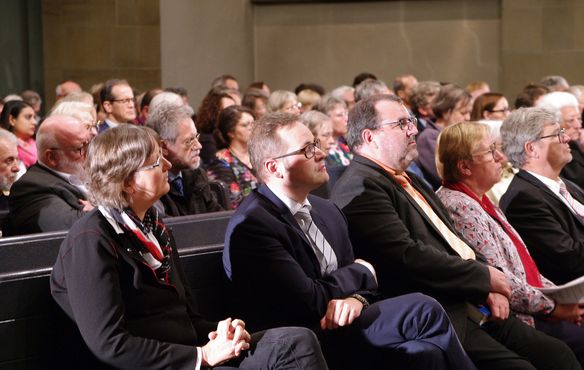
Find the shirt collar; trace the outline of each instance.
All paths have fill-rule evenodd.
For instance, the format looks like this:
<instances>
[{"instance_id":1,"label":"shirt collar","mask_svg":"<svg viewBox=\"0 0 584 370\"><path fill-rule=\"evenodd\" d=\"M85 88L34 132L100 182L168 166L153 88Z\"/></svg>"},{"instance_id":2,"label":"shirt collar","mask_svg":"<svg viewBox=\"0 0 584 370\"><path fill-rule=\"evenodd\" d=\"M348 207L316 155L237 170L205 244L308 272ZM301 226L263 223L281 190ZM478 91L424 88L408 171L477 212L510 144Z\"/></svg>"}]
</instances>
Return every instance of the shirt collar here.
<instances>
[{"instance_id":1,"label":"shirt collar","mask_svg":"<svg viewBox=\"0 0 584 370\"><path fill-rule=\"evenodd\" d=\"M311 209L311 205L307 198L302 203L298 203L298 202L290 198L281 192L267 184L266 185L272 192L275 196L283 202L290 211L293 216L304 206L308 207L309 212Z\"/></svg>"},{"instance_id":2,"label":"shirt collar","mask_svg":"<svg viewBox=\"0 0 584 370\"><path fill-rule=\"evenodd\" d=\"M168 171L168 179L169 183L173 181L177 178L182 178L182 171L181 171L176 175L175 176L172 172Z\"/></svg>"},{"instance_id":3,"label":"shirt collar","mask_svg":"<svg viewBox=\"0 0 584 370\"><path fill-rule=\"evenodd\" d=\"M530 171L526 171L535 177L539 180L555 194L560 194L560 187L561 179L558 181L549 178Z\"/></svg>"},{"instance_id":4,"label":"shirt collar","mask_svg":"<svg viewBox=\"0 0 584 370\"><path fill-rule=\"evenodd\" d=\"M39 160L37 162L39 165L41 167L66 180L69 183L74 186L78 189L84 194L86 195L88 193L86 185L81 180L80 178L74 175L58 171L51 168L47 166Z\"/></svg>"}]
</instances>

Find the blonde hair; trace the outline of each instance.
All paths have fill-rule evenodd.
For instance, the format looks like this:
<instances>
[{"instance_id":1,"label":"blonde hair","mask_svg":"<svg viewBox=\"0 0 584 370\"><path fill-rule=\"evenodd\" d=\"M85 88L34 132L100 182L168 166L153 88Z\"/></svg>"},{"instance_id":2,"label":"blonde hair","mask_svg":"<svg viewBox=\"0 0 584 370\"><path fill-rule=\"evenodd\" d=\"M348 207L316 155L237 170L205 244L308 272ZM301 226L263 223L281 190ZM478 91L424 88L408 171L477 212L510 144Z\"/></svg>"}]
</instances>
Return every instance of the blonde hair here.
<instances>
[{"instance_id":1,"label":"blonde hair","mask_svg":"<svg viewBox=\"0 0 584 370\"><path fill-rule=\"evenodd\" d=\"M436 159L436 164L439 175L444 181L451 182L458 182L461 178L458 168L458 162L462 160L472 160L472 154L476 149L483 138L489 135L489 130L486 125L476 122L463 122L448 126L442 130L437 140Z\"/></svg>"}]
</instances>

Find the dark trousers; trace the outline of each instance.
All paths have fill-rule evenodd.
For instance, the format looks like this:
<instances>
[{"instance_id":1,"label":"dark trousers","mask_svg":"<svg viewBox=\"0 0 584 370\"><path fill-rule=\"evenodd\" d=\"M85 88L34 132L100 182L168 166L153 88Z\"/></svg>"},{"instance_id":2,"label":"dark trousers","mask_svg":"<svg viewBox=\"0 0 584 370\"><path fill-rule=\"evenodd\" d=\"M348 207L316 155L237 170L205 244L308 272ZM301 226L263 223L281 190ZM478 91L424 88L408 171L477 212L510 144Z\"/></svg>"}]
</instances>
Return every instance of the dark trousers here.
<instances>
[{"instance_id":1,"label":"dark trousers","mask_svg":"<svg viewBox=\"0 0 584 370\"><path fill-rule=\"evenodd\" d=\"M252 339L250 349L244 353L241 357L228 362L223 366L216 367L213 369L271 369L294 370L324 370L328 369L315 334L310 330L305 328L289 327L283 327L268 330L252 334Z\"/></svg>"},{"instance_id":2,"label":"dark trousers","mask_svg":"<svg viewBox=\"0 0 584 370\"><path fill-rule=\"evenodd\" d=\"M469 319L467 323L464 335L463 346L479 370L480 369L498 370L502 369L511 370L519 369L524 370L536 370L557 369L568 370L581 368L575 356L565 343L549 336L525 324L515 317L511 317L506 320L488 322L481 327Z\"/></svg>"},{"instance_id":3,"label":"dark trousers","mask_svg":"<svg viewBox=\"0 0 584 370\"><path fill-rule=\"evenodd\" d=\"M535 328L555 338L557 338L565 342L575 354L581 366L584 367L584 326L579 326L573 323L564 321L552 321L535 318Z\"/></svg>"},{"instance_id":4,"label":"dark trousers","mask_svg":"<svg viewBox=\"0 0 584 370\"><path fill-rule=\"evenodd\" d=\"M380 301L365 309L352 325L347 328L323 331L321 337L326 358L331 369L426 369L433 370L444 369L463 370L476 369L464 351L446 314L441 305L431 297L416 293Z\"/></svg>"}]
</instances>

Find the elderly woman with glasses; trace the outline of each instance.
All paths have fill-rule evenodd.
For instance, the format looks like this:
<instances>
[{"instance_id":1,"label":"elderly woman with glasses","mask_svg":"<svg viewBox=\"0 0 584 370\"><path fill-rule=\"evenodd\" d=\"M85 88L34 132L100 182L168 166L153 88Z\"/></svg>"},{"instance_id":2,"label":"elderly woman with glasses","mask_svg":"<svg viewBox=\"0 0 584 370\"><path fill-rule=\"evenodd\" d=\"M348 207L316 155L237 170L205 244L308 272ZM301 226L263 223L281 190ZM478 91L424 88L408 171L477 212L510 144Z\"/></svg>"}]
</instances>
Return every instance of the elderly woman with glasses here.
<instances>
[{"instance_id":1,"label":"elderly woman with glasses","mask_svg":"<svg viewBox=\"0 0 584 370\"><path fill-rule=\"evenodd\" d=\"M560 304L545 296L538 288L554 287L553 283L541 275L521 237L509 223L500 209L492 204L485 193L501 179L503 154L489 133L488 127L475 121L447 126L439 136L437 146L437 165L444 184L436 193L448 210L458 231L469 241L474 248L486 257L490 265L501 268L512 288L512 293L509 299L511 312L528 324L566 342L576 354L581 364L584 364L584 327L580 326L584 309L575 304ZM554 135L562 139L563 131Z\"/></svg>"},{"instance_id":2,"label":"elderly woman with glasses","mask_svg":"<svg viewBox=\"0 0 584 370\"><path fill-rule=\"evenodd\" d=\"M306 329L294 328L281 328L250 335L240 319L227 319L217 323L207 322L194 312L192 305L194 301L182 271L175 245L153 205L169 188L167 177L170 164L162 155L156 134L148 128L130 125L120 125L99 135L89 147L86 166L89 178L89 192L98 208L86 215L74 225L61 246L50 280L52 295L59 305L76 324L86 344L99 360L115 368L134 369L190 369L209 368L225 362L227 368L264 368L327 369L314 335Z\"/></svg>"}]
</instances>

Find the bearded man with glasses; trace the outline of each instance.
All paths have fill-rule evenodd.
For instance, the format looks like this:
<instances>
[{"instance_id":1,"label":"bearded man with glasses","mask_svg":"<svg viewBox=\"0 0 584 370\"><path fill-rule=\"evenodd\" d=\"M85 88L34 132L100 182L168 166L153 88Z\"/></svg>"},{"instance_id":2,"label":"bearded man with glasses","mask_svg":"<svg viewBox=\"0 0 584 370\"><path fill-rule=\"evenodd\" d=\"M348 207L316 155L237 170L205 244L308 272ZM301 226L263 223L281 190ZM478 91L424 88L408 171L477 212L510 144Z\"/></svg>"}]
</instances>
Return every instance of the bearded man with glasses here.
<instances>
[{"instance_id":1,"label":"bearded man with glasses","mask_svg":"<svg viewBox=\"0 0 584 370\"><path fill-rule=\"evenodd\" d=\"M282 326L303 326L314 330L321 341L325 356L331 369L475 369L464 352L444 311L435 300L420 294L412 294L385 300L376 293L377 281L375 269L366 261L354 258L345 218L337 207L328 201L308 194L329 179L324 162L326 154L319 149L319 143L295 115L284 113L267 114L255 123L248 146L252 164L263 184L244 199L231 219L226 232L223 261L225 270L240 297L242 317L253 330ZM386 123L408 127L415 124L414 119Z\"/></svg>"},{"instance_id":2,"label":"bearded man with glasses","mask_svg":"<svg viewBox=\"0 0 584 370\"><path fill-rule=\"evenodd\" d=\"M85 184L85 172L83 166L89 144L95 135L84 123L71 116L59 115L52 115L45 120L39 129L36 140L38 156L38 162L32 166L28 170L12 187L8 201L10 213L7 235L17 235L51 231L65 230L70 229L71 225L94 207L87 199L87 190Z\"/></svg>"}]
</instances>

